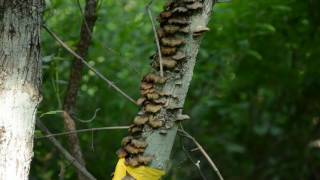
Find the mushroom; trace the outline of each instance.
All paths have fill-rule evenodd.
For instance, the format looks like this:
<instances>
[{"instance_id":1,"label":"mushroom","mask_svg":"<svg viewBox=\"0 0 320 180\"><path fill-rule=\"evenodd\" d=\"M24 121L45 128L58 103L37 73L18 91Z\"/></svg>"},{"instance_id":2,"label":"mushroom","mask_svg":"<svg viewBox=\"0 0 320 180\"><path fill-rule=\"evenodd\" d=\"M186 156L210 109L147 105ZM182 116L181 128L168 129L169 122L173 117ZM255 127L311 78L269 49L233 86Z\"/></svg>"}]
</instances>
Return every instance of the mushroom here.
<instances>
[{"instance_id":1,"label":"mushroom","mask_svg":"<svg viewBox=\"0 0 320 180\"><path fill-rule=\"evenodd\" d=\"M190 24L190 23L186 18L182 17L172 17L174 18L170 18L168 21L169 24L173 24L181 26L184 26Z\"/></svg>"},{"instance_id":2,"label":"mushroom","mask_svg":"<svg viewBox=\"0 0 320 180\"><path fill-rule=\"evenodd\" d=\"M139 155L138 158L138 162L144 165L146 165L150 163L153 159L153 157L151 156L147 156Z\"/></svg>"},{"instance_id":3,"label":"mushroom","mask_svg":"<svg viewBox=\"0 0 320 180\"><path fill-rule=\"evenodd\" d=\"M200 2L197 1L191 4L187 4L186 7L191 10L198 10L203 8L203 4Z\"/></svg>"},{"instance_id":4,"label":"mushroom","mask_svg":"<svg viewBox=\"0 0 320 180\"><path fill-rule=\"evenodd\" d=\"M148 120L148 117L146 116L136 116L133 122L134 122L135 125L141 125L145 124Z\"/></svg>"},{"instance_id":5,"label":"mushroom","mask_svg":"<svg viewBox=\"0 0 320 180\"><path fill-rule=\"evenodd\" d=\"M177 121L181 121L190 119L190 116L189 116L185 114L178 114L176 118Z\"/></svg>"},{"instance_id":6,"label":"mushroom","mask_svg":"<svg viewBox=\"0 0 320 180\"><path fill-rule=\"evenodd\" d=\"M161 38L161 42L164 46L175 47L179 46L184 44L184 40L179 38L171 37L163 37L165 38Z\"/></svg>"},{"instance_id":7,"label":"mushroom","mask_svg":"<svg viewBox=\"0 0 320 180\"><path fill-rule=\"evenodd\" d=\"M153 104L147 104L144 108L145 111L148 112L152 113L156 113L160 111L162 107L161 105Z\"/></svg>"},{"instance_id":8,"label":"mushroom","mask_svg":"<svg viewBox=\"0 0 320 180\"><path fill-rule=\"evenodd\" d=\"M153 85L152 83L142 82L140 88L140 89L147 90L145 89L150 89L154 86Z\"/></svg>"},{"instance_id":9,"label":"mushroom","mask_svg":"<svg viewBox=\"0 0 320 180\"><path fill-rule=\"evenodd\" d=\"M160 18L168 18L172 16L172 12L168 11L164 11L160 13Z\"/></svg>"},{"instance_id":10,"label":"mushroom","mask_svg":"<svg viewBox=\"0 0 320 180\"><path fill-rule=\"evenodd\" d=\"M156 83L163 84L166 80L166 78L164 77L162 77L158 75L150 73L151 74L147 74L144 78L143 81L152 83Z\"/></svg>"},{"instance_id":11,"label":"mushroom","mask_svg":"<svg viewBox=\"0 0 320 180\"><path fill-rule=\"evenodd\" d=\"M161 53L166 56L168 56L172 55L176 53L177 49L176 47L170 47L162 46L161 49Z\"/></svg>"},{"instance_id":12,"label":"mushroom","mask_svg":"<svg viewBox=\"0 0 320 180\"><path fill-rule=\"evenodd\" d=\"M133 167L137 167L139 164L139 162L137 158L135 157L129 157L131 158L126 158L125 164Z\"/></svg>"},{"instance_id":13,"label":"mushroom","mask_svg":"<svg viewBox=\"0 0 320 180\"><path fill-rule=\"evenodd\" d=\"M137 105L139 106L143 105L144 101L145 103L146 98L144 97L140 97L136 102Z\"/></svg>"},{"instance_id":14,"label":"mushroom","mask_svg":"<svg viewBox=\"0 0 320 180\"><path fill-rule=\"evenodd\" d=\"M127 156L129 154L122 148L120 148L116 153L118 157L119 158L123 158Z\"/></svg>"},{"instance_id":15,"label":"mushroom","mask_svg":"<svg viewBox=\"0 0 320 180\"><path fill-rule=\"evenodd\" d=\"M149 100L155 100L160 98L160 97L159 93L153 92L154 93L150 93L146 95Z\"/></svg>"},{"instance_id":16,"label":"mushroom","mask_svg":"<svg viewBox=\"0 0 320 180\"><path fill-rule=\"evenodd\" d=\"M163 27L163 31L166 33L171 34L175 34L173 33L179 32L177 31L181 28L179 26L173 25L164 25Z\"/></svg>"},{"instance_id":17,"label":"mushroom","mask_svg":"<svg viewBox=\"0 0 320 180\"><path fill-rule=\"evenodd\" d=\"M132 125L129 129L128 131L132 134L140 132L142 132L143 128L142 130L142 127L136 125Z\"/></svg>"},{"instance_id":18,"label":"mushroom","mask_svg":"<svg viewBox=\"0 0 320 180\"><path fill-rule=\"evenodd\" d=\"M146 141L142 140L133 139L131 142L131 144L137 148L146 148L148 144L147 143Z\"/></svg>"},{"instance_id":19,"label":"mushroom","mask_svg":"<svg viewBox=\"0 0 320 180\"><path fill-rule=\"evenodd\" d=\"M184 60L186 57L185 53L184 53L180 51L178 51L174 56L173 54L172 59L177 60L177 61Z\"/></svg>"},{"instance_id":20,"label":"mushroom","mask_svg":"<svg viewBox=\"0 0 320 180\"><path fill-rule=\"evenodd\" d=\"M163 121L157 119L157 118L152 117L150 118L149 119L148 124L153 128L158 128L163 126Z\"/></svg>"},{"instance_id":21,"label":"mushroom","mask_svg":"<svg viewBox=\"0 0 320 180\"><path fill-rule=\"evenodd\" d=\"M184 7L176 7L170 12L175 13L179 13L179 14L188 12L188 9Z\"/></svg>"},{"instance_id":22,"label":"mushroom","mask_svg":"<svg viewBox=\"0 0 320 180\"><path fill-rule=\"evenodd\" d=\"M124 137L121 142L121 145L124 146L130 143L133 138L132 136L126 136L128 137Z\"/></svg>"},{"instance_id":23,"label":"mushroom","mask_svg":"<svg viewBox=\"0 0 320 180\"><path fill-rule=\"evenodd\" d=\"M130 144L126 145L124 148L128 153L133 154L137 154L141 152L142 151L138 148L137 148Z\"/></svg>"}]
</instances>

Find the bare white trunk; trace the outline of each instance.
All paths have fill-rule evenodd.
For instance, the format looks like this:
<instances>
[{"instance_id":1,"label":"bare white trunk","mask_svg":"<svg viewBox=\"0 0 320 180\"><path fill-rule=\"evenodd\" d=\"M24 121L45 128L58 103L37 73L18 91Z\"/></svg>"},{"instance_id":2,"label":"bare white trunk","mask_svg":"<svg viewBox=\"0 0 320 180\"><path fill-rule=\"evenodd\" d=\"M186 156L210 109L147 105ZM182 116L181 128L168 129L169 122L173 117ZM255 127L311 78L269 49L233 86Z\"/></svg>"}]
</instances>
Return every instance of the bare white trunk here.
<instances>
[{"instance_id":1,"label":"bare white trunk","mask_svg":"<svg viewBox=\"0 0 320 180\"><path fill-rule=\"evenodd\" d=\"M14 89L10 90L6 90L1 92L0 97L0 126L1 130L0 139L1 146L0 153L0 180L14 180L27 179L29 171L30 164L33 154L33 138L35 118L35 111L37 102L31 100L31 98L29 94L18 89Z\"/></svg>"},{"instance_id":2,"label":"bare white trunk","mask_svg":"<svg viewBox=\"0 0 320 180\"><path fill-rule=\"evenodd\" d=\"M40 56L40 44L39 40L40 30L42 4L42 0L0 0L0 180L24 180L28 178L31 160L33 156L33 140L36 109L40 100L39 86L40 84L40 69L41 65Z\"/></svg>"}]
</instances>

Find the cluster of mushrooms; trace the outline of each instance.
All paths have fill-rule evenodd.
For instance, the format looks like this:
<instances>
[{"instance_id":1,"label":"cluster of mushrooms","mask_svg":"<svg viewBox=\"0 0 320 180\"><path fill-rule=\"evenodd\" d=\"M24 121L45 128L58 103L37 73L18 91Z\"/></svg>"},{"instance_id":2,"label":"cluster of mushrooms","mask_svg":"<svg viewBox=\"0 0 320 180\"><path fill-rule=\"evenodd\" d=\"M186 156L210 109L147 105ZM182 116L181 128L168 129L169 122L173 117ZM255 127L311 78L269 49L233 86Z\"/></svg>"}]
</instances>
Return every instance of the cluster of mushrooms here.
<instances>
[{"instance_id":1,"label":"cluster of mushrooms","mask_svg":"<svg viewBox=\"0 0 320 180\"><path fill-rule=\"evenodd\" d=\"M173 73L179 73L188 58L183 49L187 37L191 37L196 38L202 35L202 33L209 30L208 28L202 28L194 30L190 29L190 17L200 12L203 7L203 0L176 0L168 3L164 6L164 10L157 19L160 23L160 27L157 31L158 37L160 44L160 51L162 56L161 63L167 77L161 77L159 72L160 68L160 59L157 54L152 57L152 62L153 72L146 75L143 79L140 86L141 96L137 101L137 104L142 107L139 113L138 113L129 129L129 135L122 140L121 147L117 152L118 158L125 158L126 165L134 167L142 165L146 165L151 162L153 158L152 155L145 155L144 151L148 144L145 140L142 135L144 131L151 131L155 129L159 129L160 134L165 135L168 129L172 128L173 122L167 121L169 113L165 113L171 95L161 92L163 85L170 80L170 75ZM173 119L180 120L189 119L187 115L177 114ZM178 113L170 113L174 115Z\"/></svg>"}]
</instances>

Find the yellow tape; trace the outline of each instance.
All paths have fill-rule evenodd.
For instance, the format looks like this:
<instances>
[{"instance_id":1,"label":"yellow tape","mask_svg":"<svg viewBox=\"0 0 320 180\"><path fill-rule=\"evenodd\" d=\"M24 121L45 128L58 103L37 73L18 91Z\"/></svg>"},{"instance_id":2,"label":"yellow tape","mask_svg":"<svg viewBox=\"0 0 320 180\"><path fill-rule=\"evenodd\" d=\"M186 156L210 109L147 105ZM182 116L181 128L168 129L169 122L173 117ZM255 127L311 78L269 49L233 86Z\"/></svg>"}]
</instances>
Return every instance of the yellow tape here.
<instances>
[{"instance_id":1,"label":"yellow tape","mask_svg":"<svg viewBox=\"0 0 320 180\"><path fill-rule=\"evenodd\" d=\"M137 180L159 180L165 173L165 172L160 170L144 166L140 166L136 168L135 168L128 166L125 165L125 160L126 159L122 158L118 161L114 175L113 180L122 180L122 178L126 176L127 172L129 174Z\"/></svg>"}]
</instances>

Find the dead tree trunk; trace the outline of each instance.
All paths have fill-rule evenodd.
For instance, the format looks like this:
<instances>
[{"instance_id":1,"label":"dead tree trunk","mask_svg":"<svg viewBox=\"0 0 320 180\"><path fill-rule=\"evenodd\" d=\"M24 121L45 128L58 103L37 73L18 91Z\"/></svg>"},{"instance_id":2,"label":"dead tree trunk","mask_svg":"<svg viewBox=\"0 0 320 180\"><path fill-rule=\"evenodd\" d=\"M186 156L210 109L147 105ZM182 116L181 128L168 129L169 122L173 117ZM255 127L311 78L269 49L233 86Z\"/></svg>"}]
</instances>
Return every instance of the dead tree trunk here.
<instances>
[{"instance_id":1,"label":"dead tree trunk","mask_svg":"<svg viewBox=\"0 0 320 180\"><path fill-rule=\"evenodd\" d=\"M159 16L160 27L157 32L161 46L162 59L156 54L153 59L152 64L152 71L143 78L141 85L141 98L137 101L141 106L139 113L134 119L134 123L129 130L130 135L122 140L122 148L117 152L120 158L126 158L126 164L132 166L147 165L154 168L162 170L166 170L167 165L177 132L177 127L178 123L188 118L188 116L182 114L184 103L192 77L200 42L201 37L203 33L209 30L207 26L211 13L214 0L175 0L167 2L164 8L165 10ZM160 77L160 64L163 64L164 77Z\"/></svg>"},{"instance_id":2,"label":"dead tree trunk","mask_svg":"<svg viewBox=\"0 0 320 180\"><path fill-rule=\"evenodd\" d=\"M64 125L66 131L76 131L76 124L72 117L73 112L76 104L76 100L82 77L83 64L81 60L75 57L71 70L68 87L63 107L64 111L63 118L64 116ZM76 53L83 58L87 55L90 43L92 38L91 33L95 24L97 17L96 12L97 4L97 0L86 0L86 2L83 22L81 27L80 40L77 46ZM85 166L85 162L83 158L77 134L68 134L68 143L71 153L82 166ZM86 179L86 177L78 170L78 179Z\"/></svg>"},{"instance_id":3,"label":"dead tree trunk","mask_svg":"<svg viewBox=\"0 0 320 180\"><path fill-rule=\"evenodd\" d=\"M30 165L33 155L33 141L36 111L41 98L39 87L41 83L41 78L40 40L39 42L41 22L41 16L43 8L43 4L42 0L0 0L0 179L6 180L13 179L26 180L28 177Z\"/></svg>"}]
</instances>

